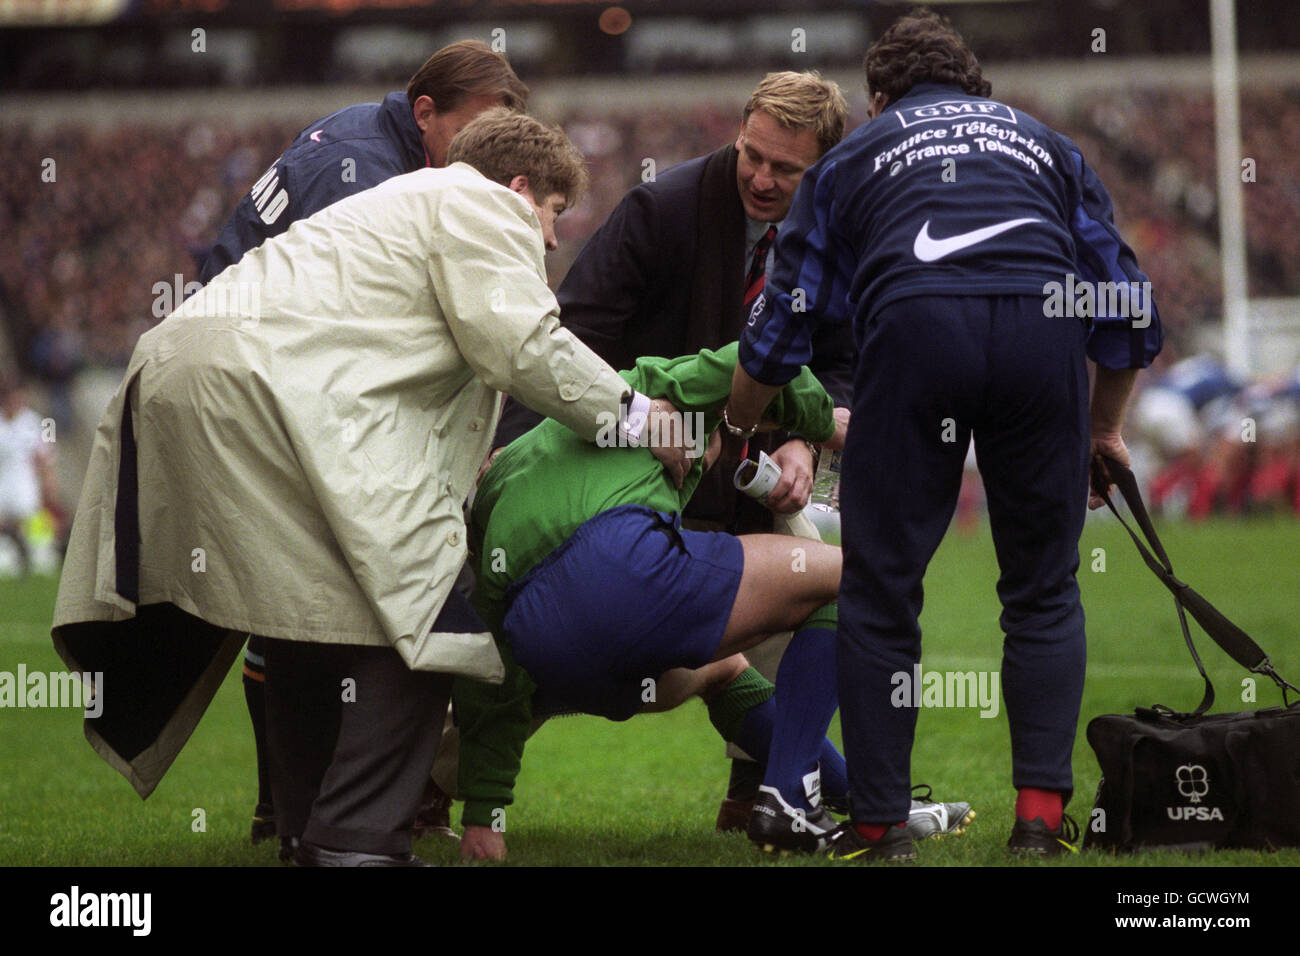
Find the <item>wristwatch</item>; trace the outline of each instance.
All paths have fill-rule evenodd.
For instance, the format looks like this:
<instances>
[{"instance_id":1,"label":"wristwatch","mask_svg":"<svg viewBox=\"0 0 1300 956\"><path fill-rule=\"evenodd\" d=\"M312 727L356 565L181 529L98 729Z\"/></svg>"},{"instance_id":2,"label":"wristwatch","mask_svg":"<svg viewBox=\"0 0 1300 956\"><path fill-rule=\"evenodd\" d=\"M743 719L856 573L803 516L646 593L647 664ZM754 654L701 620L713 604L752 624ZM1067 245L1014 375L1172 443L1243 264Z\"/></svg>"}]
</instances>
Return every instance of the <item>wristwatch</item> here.
<instances>
[{"instance_id":1,"label":"wristwatch","mask_svg":"<svg viewBox=\"0 0 1300 956\"><path fill-rule=\"evenodd\" d=\"M758 427L758 423L746 429L735 426L729 421L726 405L722 411L722 424L727 433L733 437L743 441L747 441L754 436Z\"/></svg>"},{"instance_id":2,"label":"wristwatch","mask_svg":"<svg viewBox=\"0 0 1300 956\"><path fill-rule=\"evenodd\" d=\"M815 444L803 436L796 434L791 434L789 439L797 439L802 441L806 445L812 456L814 471L820 459L820 453L821 449Z\"/></svg>"}]
</instances>

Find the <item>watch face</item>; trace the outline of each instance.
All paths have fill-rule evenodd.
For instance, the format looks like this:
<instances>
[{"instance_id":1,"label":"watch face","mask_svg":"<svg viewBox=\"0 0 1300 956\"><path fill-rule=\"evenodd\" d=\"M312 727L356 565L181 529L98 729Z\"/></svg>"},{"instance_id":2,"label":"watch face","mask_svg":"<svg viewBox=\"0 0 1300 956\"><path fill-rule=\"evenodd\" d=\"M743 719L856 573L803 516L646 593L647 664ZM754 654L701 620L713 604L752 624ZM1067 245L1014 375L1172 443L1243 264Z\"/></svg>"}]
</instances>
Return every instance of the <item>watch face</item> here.
<instances>
[{"instance_id":1,"label":"watch face","mask_svg":"<svg viewBox=\"0 0 1300 956\"><path fill-rule=\"evenodd\" d=\"M722 422L723 426L728 433L734 437L748 440L757 432L757 423L750 428L744 429L733 425L729 420L725 405L722 412Z\"/></svg>"}]
</instances>

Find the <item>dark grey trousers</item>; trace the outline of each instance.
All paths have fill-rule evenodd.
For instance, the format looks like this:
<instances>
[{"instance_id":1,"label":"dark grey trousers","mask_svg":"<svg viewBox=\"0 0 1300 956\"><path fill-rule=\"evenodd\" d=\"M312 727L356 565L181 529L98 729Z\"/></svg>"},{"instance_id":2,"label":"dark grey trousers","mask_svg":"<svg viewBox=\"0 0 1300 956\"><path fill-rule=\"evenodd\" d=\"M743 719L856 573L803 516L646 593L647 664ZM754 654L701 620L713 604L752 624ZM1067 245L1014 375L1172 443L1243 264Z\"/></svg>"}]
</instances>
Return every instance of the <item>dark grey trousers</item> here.
<instances>
[{"instance_id":1,"label":"dark grey trousers","mask_svg":"<svg viewBox=\"0 0 1300 956\"><path fill-rule=\"evenodd\" d=\"M411 828L436 754L450 695L450 675L412 671L393 648L300 642L266 639L266 710L272 789L279 834L334 849L398 855L411 850Z\"/></svg>"}]
</instances>

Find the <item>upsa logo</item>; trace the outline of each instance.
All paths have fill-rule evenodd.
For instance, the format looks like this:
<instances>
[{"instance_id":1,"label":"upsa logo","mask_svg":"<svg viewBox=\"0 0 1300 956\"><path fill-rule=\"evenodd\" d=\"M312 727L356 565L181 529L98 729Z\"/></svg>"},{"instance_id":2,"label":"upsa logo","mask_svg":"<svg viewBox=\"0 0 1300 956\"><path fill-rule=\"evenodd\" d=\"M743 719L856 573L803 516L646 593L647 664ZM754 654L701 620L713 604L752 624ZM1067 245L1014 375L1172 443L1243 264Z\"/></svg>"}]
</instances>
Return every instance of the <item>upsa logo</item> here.
<instances>
[{"instance_id":1,"label":"upsa logo","mask_svg":"<svg viewBox=\"0 0 1300 956\"><path fill-rule=\"evenodd\" d=\"M1176 777L1179 793L1188 798L1192 804L1199 804L1202 797L1209 793L1208 773L1202 765L1181 765L1176 770Z\"/></svg>"},{"instance_id":2,"label":"upsa logo","mask_svg":"<svg viewBox=\"0 0 1300 956\"><path fill-rule=\"evenodd\" d=\"M1175 776L1179 793L1190 800L1191 806L1177 807L1166 807L1167 814L1171 820L1224 821L1221 808L1215 807L1197 806L1209 791L1208 773L1202 765L1187 764L1176 767Z\"/></svg>"}]
</instances>

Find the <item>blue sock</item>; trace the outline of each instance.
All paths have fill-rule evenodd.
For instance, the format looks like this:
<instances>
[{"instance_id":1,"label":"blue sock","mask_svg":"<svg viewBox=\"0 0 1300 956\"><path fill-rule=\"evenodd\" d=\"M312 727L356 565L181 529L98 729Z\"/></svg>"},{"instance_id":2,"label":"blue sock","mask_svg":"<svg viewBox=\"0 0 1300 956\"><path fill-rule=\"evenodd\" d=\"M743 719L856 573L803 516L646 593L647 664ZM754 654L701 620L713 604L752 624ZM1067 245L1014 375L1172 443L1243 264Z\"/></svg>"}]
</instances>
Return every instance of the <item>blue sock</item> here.
<instances>
[{"instance_id":1,"label":"blue sock","mask_svg":"<svg viewBox=\"0 0 1300 956\"><path fill-rule=\"evenodd\" d=\"M823 800L834 809L848 807L848 783L845 759L829 738L823 738L817 760L820 768ZM776 705L769 699L748 710L736 744L761 763L771 748L772 727Z\"/></svg>"},{"instance_id":2,"label":"blue sock","mask_svg":"<svg viewBox=\"0 0 1300 956\"><path fill-rule=\"evenodd\" d=\"M741 726L740 732L734 743L759 763L763 763L771 747L773 723L775 712L774 698L770 697L761 703L749 709Z\"/></svg>"},{"instance_id":3,"label":"blue sock","mask_svg":"<svg viewBox=\"0 0 1300 956\"><path fill-rule=\"evenodd\" d=\"M805 777L816 770L826 741L826 732L837 705L836 680L836 630L812 625L795 633L782 659L776 681L771 747L769 751L764 785L775 788L792 807L812 810L805 788Z\"/></svg>"}]
</instances>

